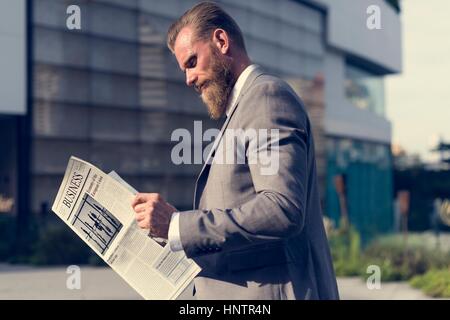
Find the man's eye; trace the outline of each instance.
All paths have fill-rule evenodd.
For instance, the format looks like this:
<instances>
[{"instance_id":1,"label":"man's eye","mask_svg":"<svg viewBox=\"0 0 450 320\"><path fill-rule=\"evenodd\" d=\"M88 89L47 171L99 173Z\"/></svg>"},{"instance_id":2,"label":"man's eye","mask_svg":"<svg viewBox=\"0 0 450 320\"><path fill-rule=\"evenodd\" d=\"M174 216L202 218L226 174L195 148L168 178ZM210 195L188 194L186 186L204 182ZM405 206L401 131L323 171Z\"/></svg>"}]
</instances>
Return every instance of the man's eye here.
<instances>
[{"instance_id":1,"label":"man's eye","mask_svg":"<svg viewBox=\"0 0 450 320\"><path fill-rule=\"evenodd\" d=\"M197 59L196 57L192 57L189 61L188 64L187 68L188 66L188 68L192 68L196 66Z\"/></svg>"}]
</instances>

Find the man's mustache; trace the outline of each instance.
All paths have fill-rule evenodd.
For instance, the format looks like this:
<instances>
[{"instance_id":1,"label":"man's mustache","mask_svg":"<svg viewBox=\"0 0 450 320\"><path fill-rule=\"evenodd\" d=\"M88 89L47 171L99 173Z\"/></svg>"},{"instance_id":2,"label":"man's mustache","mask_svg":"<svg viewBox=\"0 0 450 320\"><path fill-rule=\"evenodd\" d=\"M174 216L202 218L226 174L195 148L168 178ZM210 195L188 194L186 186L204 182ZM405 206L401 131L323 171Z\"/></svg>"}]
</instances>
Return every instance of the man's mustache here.
<instances>
[{"instance_id":1,"label":"man's mustache","mask_svg":"<svg viewBox=\"0 0 450 320\"><path fill-rule=\"evenodd\" d=\"M207 87L210 81L206 81L200 84L194 84L194 88L197 93L200 94L201 94L202 89L206 87L206 85Z\"/></svg>"}]
</instances>

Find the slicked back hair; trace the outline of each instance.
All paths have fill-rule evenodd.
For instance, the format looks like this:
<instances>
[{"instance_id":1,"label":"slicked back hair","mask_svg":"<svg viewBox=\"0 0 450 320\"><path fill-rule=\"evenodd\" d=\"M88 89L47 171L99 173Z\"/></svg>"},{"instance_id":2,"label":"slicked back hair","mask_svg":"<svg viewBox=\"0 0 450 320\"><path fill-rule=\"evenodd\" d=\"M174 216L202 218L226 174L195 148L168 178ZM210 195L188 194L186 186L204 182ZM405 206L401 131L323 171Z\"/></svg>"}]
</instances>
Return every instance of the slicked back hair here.
<instances>
[{"instance_id":1,"label":"slicked back hair","mask_svg":"<svg viewBox=\"0 0 450 320\"><path fill-rule=\"evenodd\" d=\"M232 42L245 52L246 50L242 32L234 19L219 6L216 3L207 1L199 3L187 11L169 27L167 38L167 47L174 53L174 46L179 32L185 27L189 26L193 28L194 40L206 40L210 39L214 30L218 28L225 30Z\"/></svg>"}]
</instances>

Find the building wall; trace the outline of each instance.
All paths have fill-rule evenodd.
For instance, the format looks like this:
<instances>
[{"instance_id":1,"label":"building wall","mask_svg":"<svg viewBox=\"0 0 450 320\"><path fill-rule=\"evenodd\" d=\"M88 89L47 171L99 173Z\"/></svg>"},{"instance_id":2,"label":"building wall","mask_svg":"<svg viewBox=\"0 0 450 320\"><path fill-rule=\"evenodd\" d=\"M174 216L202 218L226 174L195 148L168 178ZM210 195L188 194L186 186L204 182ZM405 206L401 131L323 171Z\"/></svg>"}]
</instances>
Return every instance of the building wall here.
<instances>
[{"instance_id":1,"label":"building wall","mask_svg":"<svg viewBox=\"0 0 450 320\"><path fill-rule=\"evenodd\" d=\"M402 68L402 51L401 38L402 32L400 16L385 0L341 0L337 1L333 0L313 0L325 6L327 10L327 24L326 28L327 40L327 44L333 48L351 55L363 58L368 62L376 66L385 73L393 73L400 72ZM375 6L379 9L380 29L369 29L367 26L367 21L375 12L367 9L371 6Z\"/></svg>"},{"instance_id":2,"label":"building wall","mask_svg":"<svg viewBox=\"0 0 450 320\"><path fill-rule=\"evenodd\" d=\"M336 189L335 180L337 176L342 176L345 182L345 195L347 203L348 216L350 223L360 231L364 242L381 232L386 232L392 230L393 224L393 214L392 205L393 193L392 170L392 160L389 146L376 143L340 137L327 137L327 169L326 202L325 212L338 224L342 215L339 199Z\"/></svg>"},{"instance_id":3,"label":"building wall","mask_svg":"<svg viewBox=\"0 0 450 320\"><path fill-rule=\"evenodd\" d=\"M17 154L18 156L17 120L11 116L0 116L0 135L1 139L0 148L0 219L3 214L10 214L17 215L17 204L18 196L17 192L18 164Z\"/></svg>"},{"instance_id":4,"label":"building wall","mask_svg":"<svg viewBox=\"0 0 450 320\"><path fill-rule=\"evenodd\" d=\"M169 21L140 9L134 1L124 1L116 4L111 1L60 1L45 0L34 3L34 82L33 131L33 210L38 211L43 201L52 203L70 155L76 155L97 165L105 171L115 170L139 190L160 192L180 208L191 207L194 177L199 165L175 167L170 160L170 151L174 143L170 141L172 130L180 127L193 128L193 120L202 120L205 128L216 125L207 118L206 111L193 91L184 87L181 72L175 70L175 66L167 50L161 29L164 23L168 25ZM69 4L77 4L81 6L82 30L69 31L66 27L66 9Z\"/></svg>"},{"instance_id":5,"label":"building wall","mask_svg":"<svg viewBox=\"0 0 450 320\"><path fill-rule=\"evenodd\" d=\"M10 1L0 1L0 39L1 47L0 70L0 181L0 219L7 215L17 215L19 203L19 194L18 187L20 154L22 144L19 137L22 121L26 118L27 106L27 96L26 92L27 82L27 56L26 35L27 9L25 0Z\"/></svg>"},{"instance_id":6,"label":"building wall","mask_svg":"<svg viewBox=\"0 0 450 320\"><path fill-rule=\"evenodd\" d=\"M174 142L170 141L171 132L178 128L186 128L193 134L194 120L202 121L203 130L217 126L216 122L209 120L205 108L193 90L185 86L183 75L165 44L166 31L172 21L197 2L182 0L126 0L67 1L39 0L34 3L34 62L32 188L32 209L39 212L43 202L52 203L70 155L78 156L95 164L105 171L115 170L137 189L148 192L160 192L179 209L188 209L192 207L193 188L200 165L173 165L170 156ZM244 33L248 51L253 61L289 81L304 100L312 122L321 195L326 205L326 214L338 217L332 182L335 174L347 173L353 179L363 179L351 184L352 215L357 215L356 222L366 214L357 190L372 193L374 183L385 191L390 189L390 176L379 175L377 169L365 166L365 160L356 160L345 166L338 166L330 145L341 145L340 140L348 138L358 151L360 143L368 156L386 152L386 147L390 142L390 124L385 118L354 107L344 97L344 69L346 58L345 51L328 46L325 30L327 14L292 0L278 1L274 0L254 1L221 0L222 5L237 21ZM82 30L69 31L66 27L66 7L71 4L80 4L82 16ZM374 223L389 211L373 211L379 198L370 198L371 218L359 224ZM366 168L362 171L353 169L358 162ZM374 195L389 201L386 193ZM383 172L389 172L388 161Z\"/></svg>"},{"instance_id":7,"label":"building wall","mask_svg":"<svg viewBox=\"0 0 450 320\"><path fill-rule=\"evenodd\" d=\"M183 0L157 1L115 1L111 0L83 1L65 1L41 0L35 2L33 11L34 63L32 182L32 209L39 212L43 202L52 203L70 155L75 155L93 163L106 171L115 170L140 191L160 192L179 209L187 209L192 206L193 188L200 165L174 165L170 158L171 150L175 143L170 141L171 133L177 128L186 128L193 133L194 120L202 120L203 130L217 126L216 122L209 120L205 108L193 90L185 86L183 75L165 44L165 36L170 23L196 2ZM319 12L291 1L254 1L244 2L228 0L220 3L239 23L244 33L249 53L256 63L285 78L311 80L322 71L324 57L322 16ZM66 27L66 7L75 3L81 7L81 30L69 31Z\"/></svg>"},{"instance_id":8,"label":"building wall","mask_svg":"<svg viewBox=\"0 0 450 320\"><path fill-rule=\"evenodd\" d=\"M349 220L361 233L364 242L378 233L392 230L393 220L392 201L393 197L392 190L392 162L390 157L391 127L390 121L384 117L367 110L359 109L350 102L345 95L345 55L331 48L326 54L325 63L325 97L326 104L324 121L327 140L326 159L325 213L333 219L338 226L342 214L335 185L335 177L341 175L345 178Z\"/></svg>"},{"instance_id":9,"label":"building wall","mask_svg":"<svg viewBox=\"0 0 450 320\"><path fill-rule=\"evenodd\" d=\"M369 111L356 108L345 96L345 53L337 51L333 49L329 49L326 54L325 59L325 96L326 103L325 126L327 135L334 136L352 137L358 139L378 142L386 144L390 144L391 138L391 122L386 118Z\"/></svg>"},{"instance_id":10,"label":"building wall","mask_svg":"<svg viewBox=\"0 0 450 320\"><path fill-rule=\"evenodd\" d=\"M391 134L391 124L383 112L357 108L346 95L346 75L348 66L357 67L378 78L381 84L385 75L401 71L401 25L399 15L382 0L370 1L365 0L356 2L347 0L339 1L317 0L326 10L326 50L324 66L326 110L324 120L325 133L327 137L327 170L326 177L325 212L338 224L342 214L335 183L336 176L345 177L345 190L350 221L361 233L364 241L378 233L391 230L393 222L392 201L392 163L390 154ZM368 30L366 23L368 15L366 9L371 5L377 5L381 10L381 30Z\"/></svg>"},{"instance_id":11,"label":"building wall","mask_svg":"<svg viewBox=\"0 0 450 320\"><path fill-rule=\"evenodd\" d=\"M0 71L0 98L0 114L23 115L26 113L26 21L26 5L25 0L19 0L15 1L0 1L0 38L1 48Z\"/></svg>"}]
</instances>

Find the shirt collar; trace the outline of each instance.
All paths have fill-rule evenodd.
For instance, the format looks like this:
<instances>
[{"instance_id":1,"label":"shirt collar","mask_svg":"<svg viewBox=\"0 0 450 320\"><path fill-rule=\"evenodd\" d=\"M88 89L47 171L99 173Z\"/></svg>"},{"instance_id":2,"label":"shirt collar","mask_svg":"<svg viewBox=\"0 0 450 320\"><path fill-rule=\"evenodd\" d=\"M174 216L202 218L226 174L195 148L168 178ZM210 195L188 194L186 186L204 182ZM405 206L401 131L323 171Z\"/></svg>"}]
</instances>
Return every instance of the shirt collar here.
<instances>
[{"instance_id":1,"label":"shirt collar","mask_svg":"<svg viewBox=\"0 0 450 320\"><path fill-rule=\"evenodd\" d=\"M248 66L244 69L244 70L239 76L234 86L230 95L229 102L226 109L226 116L228 117L232 109L232 107L235 103L238 98L247 79L251 73L251 72L257 68L257 64L252 64Z\"/></svg>"}]
</instances>

